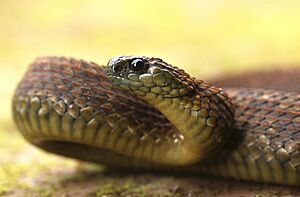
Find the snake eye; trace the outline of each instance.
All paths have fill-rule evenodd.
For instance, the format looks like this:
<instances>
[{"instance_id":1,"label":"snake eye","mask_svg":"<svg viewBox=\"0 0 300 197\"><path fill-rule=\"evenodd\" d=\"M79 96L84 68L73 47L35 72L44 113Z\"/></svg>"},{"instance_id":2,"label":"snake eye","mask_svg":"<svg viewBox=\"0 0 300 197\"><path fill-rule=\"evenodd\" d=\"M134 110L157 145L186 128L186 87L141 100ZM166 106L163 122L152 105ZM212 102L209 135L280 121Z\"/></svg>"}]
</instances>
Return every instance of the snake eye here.
<instances>
[{"instance_id":1,"label":"snake eye","mask_svg":"<svg viewBox=\"0 0 300 197\"><path fill-rule=\"evenodd\" d=\"M130 65L130 69L134 71L138 71L142 70L145 66L144 60L143 62L141 59L136 59L132 61Z\"/></svg>"}]
</instances>

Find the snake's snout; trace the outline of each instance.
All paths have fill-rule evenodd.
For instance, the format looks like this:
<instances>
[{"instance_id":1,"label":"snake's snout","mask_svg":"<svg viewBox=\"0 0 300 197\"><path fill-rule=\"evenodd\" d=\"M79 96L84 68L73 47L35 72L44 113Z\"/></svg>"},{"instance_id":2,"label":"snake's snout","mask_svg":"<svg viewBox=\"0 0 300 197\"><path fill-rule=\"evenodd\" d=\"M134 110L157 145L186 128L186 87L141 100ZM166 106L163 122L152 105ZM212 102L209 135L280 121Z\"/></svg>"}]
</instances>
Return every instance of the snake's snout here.
<instances>
[{"instance_id":1,"label":"snake's snout","mask_svg":"<svg viewBox=\"0 0 300 197\"><path fill-rule=\"evenodd\" d=\"M119 56L111 59L109 61L107 65L107 67L108 71L112 74L126 76L129 74L136 73L141 74L147 72L148 66L149 64L146 57L136 56Z\"/></svg>"}]
</instances>

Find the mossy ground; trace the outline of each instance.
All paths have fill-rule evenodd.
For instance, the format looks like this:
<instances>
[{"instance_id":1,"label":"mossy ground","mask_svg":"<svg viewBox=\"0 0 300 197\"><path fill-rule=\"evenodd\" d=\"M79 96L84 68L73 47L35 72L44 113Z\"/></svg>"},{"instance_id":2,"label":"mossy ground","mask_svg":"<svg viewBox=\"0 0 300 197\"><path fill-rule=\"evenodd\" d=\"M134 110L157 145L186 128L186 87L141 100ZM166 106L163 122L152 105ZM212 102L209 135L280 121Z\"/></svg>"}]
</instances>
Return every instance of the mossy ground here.
<instances>
[{"instance_id":1,"label":"mossy ground","mask_svg":"<svg viewBox=\"0 0 300 197\"><path fill-rule=\"evenodd\" d=\"M232 181L223 179L151 174L134 174L129 172L105 171L102 167L80 163L72 160L45 153L31 146L20 136L12 122L10 104L14 89L31 61L38 56L53 55L63 55L72 56L105 64L111 56L126 54L157 56L186 70L201 79L214 75L220 75L247 70L271 68L275 65L300 62L300 47L299 2L293 1L272 2L268 1L168 1L137 1L133 0L121 1L75 1L67 0L37 1L23 0L17 1L1 0L0 5L0 165L0 196L156 196L214 196L283 196L300 195L298 188Z\"/></svg>"},{"instance_id":2,"label":"mossy ground","mask_svg":"<svg viewBox=\"0 0 300 197\"><path fill-rule=\"evenodd\" d=\"M278 186L235 181L228 179L209 177L198 177L166 174L138 173L123 171L110 170L103 167L91 164L83 163L45 153L33 147L24 141L14 128L10 127L5 132L1 132L0 136L2 145L1 154L0 179L0 196L229 196L233 195L238 196L285 196L300 195L300 190L295 187Z\"/></svg>"}]
</instances>

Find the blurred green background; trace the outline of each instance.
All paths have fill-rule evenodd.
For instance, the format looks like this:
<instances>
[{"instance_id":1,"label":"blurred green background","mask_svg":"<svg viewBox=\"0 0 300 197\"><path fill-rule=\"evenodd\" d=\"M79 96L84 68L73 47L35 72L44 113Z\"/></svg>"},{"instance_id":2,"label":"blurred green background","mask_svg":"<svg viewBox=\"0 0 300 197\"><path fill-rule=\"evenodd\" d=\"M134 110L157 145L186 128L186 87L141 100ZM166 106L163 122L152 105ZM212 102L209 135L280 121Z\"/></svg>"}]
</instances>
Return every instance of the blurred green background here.
<instances>
[{"instance_id":1,"label":"blurred green background","mask_svg":"<svg viewBox=\"0 0 300 197\"><path fill-rule=\"evenodd\" d=\"M81 58L104 64L113 56L126 54L154 56L160 57L172 64L182 67L198 78L208 78L214 75L224 75L245 70L271 68L275 65L300 62L300 22L299 1L244 1L240 0L202 1L181 1L177 0L167 1L156 0L146 1L125 0L127 1L105 0L73 1L69 0L62 1L56 0L48 1L20 0L16 1L0 0L0 7L0 143L0 191L8 191L14 181L19 181L19 173L31 164L34 158L36 165L45 166L47 162L57 163L56 157L49 157L27 145L16 132L11 119L10 102L14 89L25 71L28 64L38 56L53 55L63 55ZM28 148L34 156L23 159L24 147ZM72 161L67 161L69 166L73 165Z\"/></svg>"},{"instance_id":2,"label":"blurred green background","mask_svg":"<svg viewBox=\"0 0 300 197\"><path fill-rule=\"evenodd\" d=\"M25 70L28 64L38 56L53 55L61 55L72 56L105 64L111 56L126 54L148 55L160 57L173 64L183 67L189 72L201 78L217 74L235 71L246 68L251 69L262 65L267 66L277 64L299 62L300 42L300 14L299 10L300 2L296 1L250 1L181 1L177 0L169 1L142 1L128 0L124 1L106 0L73 1L69 0L61 1L57 0L47 1L21 0L17 1L1 0L0 5L0 88L1 94L0 103L2 122L8 115L10 110L9 103L12 92Z\"/></svg>"}]
</instances>

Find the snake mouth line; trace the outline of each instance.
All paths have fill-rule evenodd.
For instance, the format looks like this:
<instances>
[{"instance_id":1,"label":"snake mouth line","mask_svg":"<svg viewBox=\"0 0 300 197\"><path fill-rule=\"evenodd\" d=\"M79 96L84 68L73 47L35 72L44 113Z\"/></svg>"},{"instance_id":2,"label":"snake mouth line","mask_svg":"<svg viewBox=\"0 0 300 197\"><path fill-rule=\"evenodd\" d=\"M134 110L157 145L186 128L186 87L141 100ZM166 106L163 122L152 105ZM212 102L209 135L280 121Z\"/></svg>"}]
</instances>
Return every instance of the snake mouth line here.
<instances>
[{"instance_id":1,"label":"snake mouth line","mask_svg":"<svg viewBox=\"0 0 300 197\"><path fill-rule=\"evenodd\" d=\"M158 87L154 82L146 82L136 81L132 81L127 78L121 76L117 76L110 73L107 73L108 78L109 78L111 83L115 83L115 87L122 90L123 89L125 89L133 91L139 90L144 91L143 88L148 88L149 92L154 93L152 92L151 92L150 88ZM182 98L184 97L193 95L193 93L189 92L185 93L187 94L175 95L170 95L169 92L164 92L160 94L164 97L162 98L171 98L169 99L176 98ZM161 88L167 87L171 85L170 84L166 84L163 86L158 86ZM144 92L147 93L147 91ZM154 94L156 94L155 92ZM121 86L123 87L120 87Z\"/></svg>"}]
</instances>

